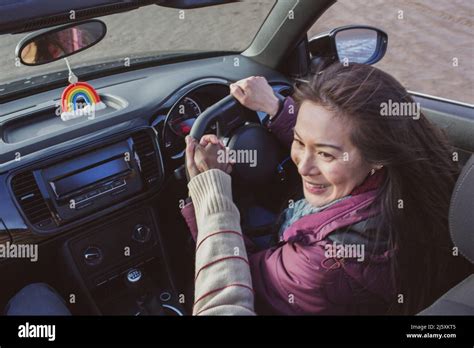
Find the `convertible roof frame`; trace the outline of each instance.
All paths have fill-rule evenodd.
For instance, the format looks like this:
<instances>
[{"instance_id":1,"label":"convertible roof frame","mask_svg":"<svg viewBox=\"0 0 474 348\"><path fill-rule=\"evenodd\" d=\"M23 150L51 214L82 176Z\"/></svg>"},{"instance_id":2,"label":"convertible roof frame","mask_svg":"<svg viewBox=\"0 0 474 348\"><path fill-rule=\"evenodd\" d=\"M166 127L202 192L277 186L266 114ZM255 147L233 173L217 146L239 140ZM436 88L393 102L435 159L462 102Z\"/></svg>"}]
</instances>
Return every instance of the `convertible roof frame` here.
<instances>
[{"instance_id":1,"label":"convertible roof frame","mask_svg":"<svg viewBox=\"0 0 474 348\"><path fill-rule=\"evenodd\" d=\"M290 54L314 23L336 0L287 0L285 1L277 1L274 7L262 25L251 44L242 54L243 55L252 59L257 62L274 69L276 69L285 58Z\"/></svg>"}]
</instances>

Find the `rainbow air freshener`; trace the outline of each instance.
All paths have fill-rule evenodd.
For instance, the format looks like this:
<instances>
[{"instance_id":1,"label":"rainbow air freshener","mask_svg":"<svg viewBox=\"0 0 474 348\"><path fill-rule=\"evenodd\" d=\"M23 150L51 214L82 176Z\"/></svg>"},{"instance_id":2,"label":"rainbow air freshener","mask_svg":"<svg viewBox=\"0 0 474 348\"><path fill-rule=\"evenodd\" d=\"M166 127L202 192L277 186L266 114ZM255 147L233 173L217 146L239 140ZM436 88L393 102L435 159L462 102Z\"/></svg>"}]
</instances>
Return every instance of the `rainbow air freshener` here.
<instances>
[{"instance_id":1,"label":"rainbow air freshener","mask_svg":"<svg viewBox=\"0 0 474 348\"><path fill-rule=\"evenodd\" d=\"M96 111L106 108L106 106L100 99L100 97L92 86L84 82L75 82L77 83L72 83L62 92L61 101L61 119L64 121L84 116L94 119Z\"/></svg>"}]
</instances>

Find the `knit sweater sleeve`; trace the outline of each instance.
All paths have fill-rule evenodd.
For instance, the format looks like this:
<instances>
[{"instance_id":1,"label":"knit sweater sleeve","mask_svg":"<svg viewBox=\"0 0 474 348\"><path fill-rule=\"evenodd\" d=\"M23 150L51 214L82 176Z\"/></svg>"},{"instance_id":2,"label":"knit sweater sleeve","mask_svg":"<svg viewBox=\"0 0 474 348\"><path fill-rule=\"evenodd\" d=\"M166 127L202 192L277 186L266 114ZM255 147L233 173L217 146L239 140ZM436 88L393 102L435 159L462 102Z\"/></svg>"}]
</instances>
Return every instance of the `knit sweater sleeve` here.
<instances>
[{"instance_id":1,"label":"knit sweater sleeve","mask_svg":"<svg viewBox=\"0 0 474 348\"><path fill-rule=\"evenodd\" d=\"M231 176L218 169L212 169L195 176L188 184L189 192L194 204L198 233L196 243L195 298L193 309L193 315L254 315L254 296L249 265L240 225L240 214L232 199L231 184Z\"/></svg>"}]
</instances>

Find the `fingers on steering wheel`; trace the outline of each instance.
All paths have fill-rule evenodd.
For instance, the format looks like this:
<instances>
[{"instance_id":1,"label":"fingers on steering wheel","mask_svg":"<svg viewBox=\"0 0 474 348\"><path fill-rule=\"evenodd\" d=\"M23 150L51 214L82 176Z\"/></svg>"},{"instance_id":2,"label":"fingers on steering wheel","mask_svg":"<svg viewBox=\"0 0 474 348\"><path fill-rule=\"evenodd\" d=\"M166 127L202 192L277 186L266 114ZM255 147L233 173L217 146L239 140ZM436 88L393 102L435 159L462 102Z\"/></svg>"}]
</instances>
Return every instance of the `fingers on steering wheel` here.
<instances>
[{"instance_id":1,"label":"fingers on steering wheel","mask_svg":"<svg viewBox=\"0 0 474 348\"><path fill-rule=\"evenodd\" d=\"M209 134L207 135L203 135L200 140L199 143L200 146L205 146L203 147L207 146L208 143L211 142L211 135Z\"/></svg>"},{"instance_id":2,"label":"fingers on steering wheel","mask_svg":"<svg viewBox=\"0 0 474 348\"><path fill-rule=\"evenodd\" d=\"M193 176L199 173L199 172L196 167L196 165L194 159L195 148L197 144L197 140L192 137L188 135L185 139L187 144L185 152L186 164L187 169L190 175Z\"/></svg>"},{"instance_id":3,"label":"fingers on steering wheel","mask_svg":"<svg viewBox=\"0 0 474 348\"><path fill-rule=\"evenodd\" d=\"M216 145L220 145L219 144L224 147L225 146L222 140L219 139L216 135L212 134L207 134L202 137L199 143L199 145L206 147L209 143Z\"/></svg>"},{"instance_id":4,"label":"fingers on steering wheel","mask_svg":"<svg viewBox=\"0 0 474 348\"><path fill-rule=\"evenodd\" d=\"M242 101L245 96L245 94L242 88L242 87L237 84L232 84L230 88L230 91L233 97L235 97L241 104L242 102Z\"/></svg>"}]
</instances>

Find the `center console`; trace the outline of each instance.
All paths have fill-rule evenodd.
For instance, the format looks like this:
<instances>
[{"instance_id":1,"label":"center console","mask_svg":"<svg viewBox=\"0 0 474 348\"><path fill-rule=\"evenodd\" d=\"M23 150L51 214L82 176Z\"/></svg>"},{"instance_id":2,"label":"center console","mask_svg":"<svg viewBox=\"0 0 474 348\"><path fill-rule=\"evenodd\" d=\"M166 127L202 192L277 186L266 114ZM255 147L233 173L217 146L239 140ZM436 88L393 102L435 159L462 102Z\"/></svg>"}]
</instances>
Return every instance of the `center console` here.
<instances>
[{"instance_id":1,"label":"center console","mask_svg":"<svg viewBox=\"0 0 474 348\"><path fill-rule=\"evenodd\" d=\"M63 249L63 253L72 272L82 281L101 314L106 315L183 315L184 311L175 292L169 274L160 239L159 231L153 209L147 206L143 206L111 220L104 224L83 233L67 241Z\"/></svg>"},{"instance_id":2,"label":"center console","mask_svg":"<svg viewBox=\"0 0 474 348\"><path fill-rule=\"evenodd\" d=\"M179 303L167 266L164 247L160 238L159 219L151 202L159 191L163 177L163 165L155 134L150 128L103 141L100 145L91 145L40 163L13 174L11 180L11 189L17 205L33 232L41 236L68 231L62 250L66 276L71 276L72 292L79 286L83 298L87 298L85 307L90 307L94 313L108 315L181 315L183 310Z\"/></svg>"}]
</instances>

